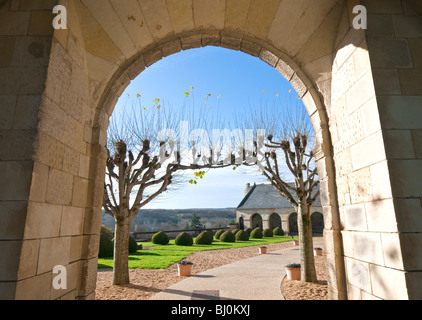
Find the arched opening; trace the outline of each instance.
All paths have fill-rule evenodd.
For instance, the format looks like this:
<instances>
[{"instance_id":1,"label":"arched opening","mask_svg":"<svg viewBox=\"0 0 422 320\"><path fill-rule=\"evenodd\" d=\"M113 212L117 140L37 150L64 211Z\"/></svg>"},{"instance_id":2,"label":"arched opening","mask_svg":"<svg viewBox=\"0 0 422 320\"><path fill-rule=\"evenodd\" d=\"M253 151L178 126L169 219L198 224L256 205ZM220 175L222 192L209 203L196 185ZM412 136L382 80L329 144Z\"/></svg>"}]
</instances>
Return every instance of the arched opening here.
<instances>
[{"instance_id":1,"label":"arched opening","mask_svg":"<svg viewBox=\"0 0 422 320\"><path fill-rule=\"evenodd\" d=\"M298 232L297 213L295 212L291 214L290 213L288 220L289 229L288 231L289 235L297 235L298 233Z\"/></svg>"},{"instance_id":2,"label":"arched opening","mask_svg":"<svg viewBox=\"0 0 422 320\"><path fill-rule=\"evenodd\" d=\"M256 213L252 215L250 219L250 228L253 229L258 228L258 227L262 229L263 227L263 220L261 215L257 213Z\"/></svg>"},{"instance_id":3,"label":"arched opening","mask_svg":"<svg viewBox=\"0 0 422 320\"><path fill-rule=\"evenodd\" d=\"M277 227L282 228L281 218L279 214L275 213L272 213L269 217L269 227L272 231L273 230Z\"/></svg>"},{"instance_id":4,"label":"arched opening","mask_svg":"<svg viewBox=\"0 0 422 320\"><path fill-rule=\"evenodd\" d=\"M311 219L313 234L323 234L324 226L324 221L323 214L319 212L315 212L311 214Z\"/></svg>"},{"instance_id":5,"label":"arched opening","mask_svg":"<svg viewBox=\"0 0 422 320\"><path fill-rule=\"evenodd\" d=\"M241 217L239 219L239 228L240 230L244 230L245 228L244 219L245 218Z\"/></svg>"}]
</instances>

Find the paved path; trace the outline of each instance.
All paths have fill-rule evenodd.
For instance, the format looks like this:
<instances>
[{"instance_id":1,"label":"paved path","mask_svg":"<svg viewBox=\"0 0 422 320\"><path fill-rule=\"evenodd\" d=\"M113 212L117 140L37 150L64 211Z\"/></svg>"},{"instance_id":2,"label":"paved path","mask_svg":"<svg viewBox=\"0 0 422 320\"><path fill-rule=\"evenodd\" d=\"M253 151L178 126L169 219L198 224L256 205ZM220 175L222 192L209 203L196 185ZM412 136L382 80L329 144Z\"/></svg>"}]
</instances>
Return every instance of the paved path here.
<instances>
[{"instance_id":1,"label":"paved path","mask_svg":"<svg viewBox=\"0 0 422 320\"><path fill-rule=\"evenodd\" d=\"M151 298L151 300L213 300L217 299L226 300L284 300L280 288L282 280L285 275L285 270L284 266L290 263L299 263L299 247L291 247L291 248L270 252L266 254L243 260L206 271L191 277L187 278L164 290ZM318 241L313 244L320 247L323 243Z\"/></svg>"}]
</instances>

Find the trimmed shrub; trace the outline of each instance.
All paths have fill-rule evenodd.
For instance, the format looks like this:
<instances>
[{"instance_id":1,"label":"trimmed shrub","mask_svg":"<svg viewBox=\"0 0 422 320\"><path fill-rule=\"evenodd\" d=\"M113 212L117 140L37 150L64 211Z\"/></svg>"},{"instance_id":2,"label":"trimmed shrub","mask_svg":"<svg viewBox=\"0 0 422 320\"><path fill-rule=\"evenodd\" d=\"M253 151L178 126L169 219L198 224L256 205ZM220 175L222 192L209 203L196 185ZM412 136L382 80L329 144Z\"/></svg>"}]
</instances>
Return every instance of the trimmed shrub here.
<instances>
[{"instance_id":1,"label":"trimmed shrub","mask_svg":"<svg viewBox=\"0 0 422 320\"><path fill-rule=\"evenodd\" d=\"M165 245L169 243L169 239L167 235L167 234L162 231L160 231L153 235L152 239L152 243L161 245Z\"/></svg>"},{"instance_id":2,"label":"trimmed shrub","mask_svg":"<svg viewBox=\"0 0 422 320\"><path fill-rule=\"evenodd\" d=\"M238 241L247 241L249 240L249 236L248 232L247 232L243 230L239 230L236 234L235 236L235 240Z\"/></svg>"},{"instance_id":3,"label":"trimmed shrub","mask_svg":"<svg viewBox=\"0 0 422 320\"><path fill-rule=\"evenodd\" d=\"M110 227L106 227L103 225L102 224L101 229L100 233L102 234L105 234L107 236L111 239L115 238L114 237L114 233L113 229L109 228Z\"/></svg>"},{"instance_id":4,"label":"trimmed shrub","mask_svg":"<svg viewBox=\"0 0 422 320\"><path fill-rule=\"evenodd\" d=\"M244 230L248 233L249 237L252 231L252 229L250 228L248 228Z\"/></svg>"},{"instance_id":5,"label":"trimmed shrub","mask_svg":"<svg viewBox=\"0 0 422 320\"><path fill-rule=\"evenodd\" d=\"M234 229L231 231L235 236L236 234L239 230L240 229L238 229Z\"/></svg>"},{"instance_id":6,"label":"trimmed shrub","mask_svg":"<svg viewBox=\"0 0 422 320\"><path fill-rule=\"evenodd\" d=\"M220 237L220 241L223 242L235 242L236 238L235 240L235 235L230 231L225 231Z\"/></svg>"},{"instance_id":7,"label":"trimmed shrub","mask_svg":"<svg viewBox=\"0 0 422 320\"><path fill-rule=\"evenodd\" d=\"M100 233L100 239L99 252L98 257L101 258L113 258L114 244L112 240L109 236L103 233Z\"/></svg>"},{"instance_id":8,"label":"trimmed shrub","mask_svg":"<svg viewBox=\"0 0 422 320\"><path fill-rule=\"evenodd\" d=\"M260 239L263 238L263 234L261 228L258 227L253 230L252 231L250 235L250 238Z\"/></svg>"},{"instance_id":9,"label":"trimmed shrub","mask_svg":"<svg viewBox=\"0 0 422 320\"><path fill-rule=\"evenodd\" d=\"M219 240L222 233L224 233L225 230L223 229L221 229L217 231L214 236L215 239Z\"/></svg>"},{"instance_id":10,"label":"trimmed shrub","mask_svg":"<svg viewBox=\"0 0 422 320\"><path fill-rule=\"evenodd\" d=\"M129 254L134 254L136 253L138 249L138 245L135 239L131 236L129 238Z\"/></svg>"},{"instance_id":11,"label":"trimmed shrub","mask_svg":"<svg viewBox=\"0 0 422 320\"><path fill-rule=\"evenodd\" d=\"M197 237L195 241L197 243L195 244L206 245L211 245L213 241L213 236L210 232L206 231L202 231Z\"/></svg>"},{"instance_id":12,"label":"trimmed shrub","mask_svg":"<svg viewBox=\"0 0 422 320\"><path fill-rule=\"evenodd\" d=\"M263 237L273 237L273 231L270 229L265 229L263 232Z\"/></svg>"},{"instance_id":13,"label":"trimmed shrub","mask_svg":"<svg viewBox=\"0 0 422 320\"><path fill-rule=\"evenodd\" d=\"M193 239L191 235L185 232L182 232L176 237L175 242L176 245L185 246L192 246L193 244Z\"/></svg>"},{"instance_id":14,"label":"trimmed shrub","mask_svg":"<svg viewBox=\"0 0 422 320\"><path fill-rule=\"evenodd\" d=\"M279 236L283 236L285 235L284 231L279 227L277 227L273 230L273 234Z\"/></svg>"}]
</instances>

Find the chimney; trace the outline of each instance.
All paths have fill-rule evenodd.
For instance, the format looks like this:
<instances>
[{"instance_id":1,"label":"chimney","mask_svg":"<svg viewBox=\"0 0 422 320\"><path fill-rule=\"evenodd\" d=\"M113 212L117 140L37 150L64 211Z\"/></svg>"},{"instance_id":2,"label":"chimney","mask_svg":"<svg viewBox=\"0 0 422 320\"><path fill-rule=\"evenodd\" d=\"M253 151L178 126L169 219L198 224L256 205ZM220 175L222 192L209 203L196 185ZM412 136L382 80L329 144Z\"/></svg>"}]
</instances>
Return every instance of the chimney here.
<instances>
[{"instance_id":1,"label":"chimney","mask_svg":"<svg viewBox=\"0 0 422 320\"><path fill-rule=\"evenodd\" d=\"M247 183L246 186L245 193L245 197L251 189L251 187L250 183Z\"/></svg>"}]
</instances>

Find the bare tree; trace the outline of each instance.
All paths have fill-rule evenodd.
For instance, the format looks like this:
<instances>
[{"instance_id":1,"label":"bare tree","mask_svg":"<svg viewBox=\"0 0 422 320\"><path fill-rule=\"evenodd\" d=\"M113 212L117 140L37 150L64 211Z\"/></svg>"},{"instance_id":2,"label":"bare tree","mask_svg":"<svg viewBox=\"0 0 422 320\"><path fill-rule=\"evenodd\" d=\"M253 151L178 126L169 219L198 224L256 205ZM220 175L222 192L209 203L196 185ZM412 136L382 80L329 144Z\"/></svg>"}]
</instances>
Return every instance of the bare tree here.
<instances>
[{"instance_id":1,"label":"bare tree","mask_svg":"<svg viewBox=\"0 0 422 320\"><path fill-rule=\"evenodd\" d=\"M313 245L311 215L311 208L319 196L319 183L313 149L313 130L305 109L299 104L295 106L286 106L274 108L262 107L258 110L250 110L247 115L237 120L237 124L253 130L253 142L252 161L248 161L248 165L258 166L263 175L278 191L284 197L290 202L297 214L300 246L301 268L301 281L316 282L317 279L313 251ZM245 155L249 152L243 151Z\"/></svg>"},{"instance_id":2,"label":"bare tree","mask_svg":"<svg viewBox=\"0 0 422 320\"><path fill-rule=\"evenodd\" d=\"M106 177L104 188L103 207L106 213L114 217L115 221L113 280L113 285L121 285L130 283L128 268L128 249L130 230L133 219L138 213L140 209L164 193L172 185L176 185L181 182L183 177L180 173L189 170L196 170L221 168L234 164L225 162L222 154L218 151L219 157L215 156L216 151L206 129L212 122L208 117L205 121L203 115L195 116L193 112L184 113L180 111L171 112L162 106L159 99L155 99L153 107L145 108L140 104L135 104L130 111L127 107L119 119L117 114L112 117L108 132L108 142L107 146L108 156L106 164ZM181 128L188 117L192 123L204 127L186 137Z\"/></svg>"}]
</instances>

